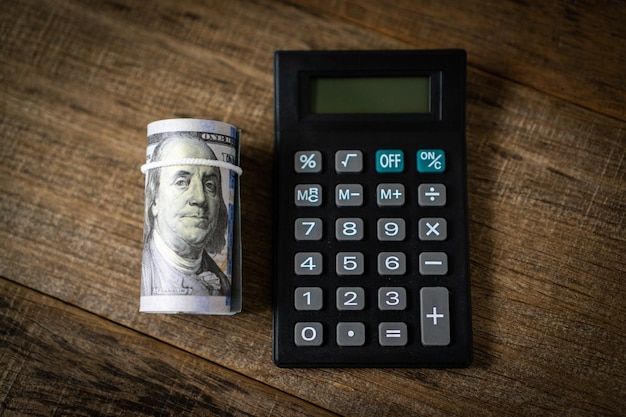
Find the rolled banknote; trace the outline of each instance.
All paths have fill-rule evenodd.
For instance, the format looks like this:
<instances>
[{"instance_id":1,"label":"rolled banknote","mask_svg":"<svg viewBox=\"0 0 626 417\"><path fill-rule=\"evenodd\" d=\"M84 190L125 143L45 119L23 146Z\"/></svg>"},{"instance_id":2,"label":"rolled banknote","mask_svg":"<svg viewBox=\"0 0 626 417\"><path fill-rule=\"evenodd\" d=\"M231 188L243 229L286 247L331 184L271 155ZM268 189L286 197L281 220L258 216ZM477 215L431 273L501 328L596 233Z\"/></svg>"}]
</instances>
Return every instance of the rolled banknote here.
<instances>
[{"instance_id":1,"label":"rolled banknote","mask_svg":"<svg viewBox=\"0 0 626 417\"><path fill-rule=\"evenodd\" d=\"M224 122L198 119L169 119L152 122L147 127L147 161L140 169L145 175L145 202L140 311L155 313L233 314L241 311L241 264L239 178L242 172L239 166L239 151L240 131L233 126Z\"/></svg>"}]
</instances>

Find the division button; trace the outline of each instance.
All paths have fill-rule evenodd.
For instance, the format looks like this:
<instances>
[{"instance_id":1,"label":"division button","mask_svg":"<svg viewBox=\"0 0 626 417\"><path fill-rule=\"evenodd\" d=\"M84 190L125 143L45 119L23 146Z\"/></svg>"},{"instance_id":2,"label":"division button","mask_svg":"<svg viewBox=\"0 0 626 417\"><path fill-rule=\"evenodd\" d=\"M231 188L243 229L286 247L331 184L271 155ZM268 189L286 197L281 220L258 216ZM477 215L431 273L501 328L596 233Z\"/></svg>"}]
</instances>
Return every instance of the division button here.
<instances>
[{"instance_id":1,"label":"division button","mask_svg":"<svg viewBox=\"0 0 626 417\"><path fill-rule=\"evenodd\" d=\"M418 188L418 204L423 207L445 206L446 202L446 186L443 184L421 184Z\"/></svg>"},{"instance_id":2,"label":"division button","mask_svg":"<svg viewBox=\"0 0 626 417\"><path fill-rule=\"evenodd\" d=\"M450 328L449 305L449 293L446 287L425 287L420 290L420 309L421 341L424 346L446 346L450 344Z\"/></svg>"}]
</instances>

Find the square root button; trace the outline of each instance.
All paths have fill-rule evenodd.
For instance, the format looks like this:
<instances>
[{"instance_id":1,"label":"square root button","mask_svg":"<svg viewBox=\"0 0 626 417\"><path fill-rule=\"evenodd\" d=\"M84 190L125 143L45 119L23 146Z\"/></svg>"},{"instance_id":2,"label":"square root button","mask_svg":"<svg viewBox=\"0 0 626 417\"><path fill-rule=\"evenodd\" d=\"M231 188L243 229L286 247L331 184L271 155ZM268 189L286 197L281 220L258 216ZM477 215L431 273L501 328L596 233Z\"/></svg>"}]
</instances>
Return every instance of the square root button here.
<instances>
[{"instance_id":1,"label":"square root button","mask_svg":"<svg viewBox=\"0 0 626 417\"><path fill-rule=\"evenodd\" d=\"M335 171L338 173L360 173L363 169L363 155L361 151L357 150L340 150L335 153Z\"/></svg>"}]
</instances>

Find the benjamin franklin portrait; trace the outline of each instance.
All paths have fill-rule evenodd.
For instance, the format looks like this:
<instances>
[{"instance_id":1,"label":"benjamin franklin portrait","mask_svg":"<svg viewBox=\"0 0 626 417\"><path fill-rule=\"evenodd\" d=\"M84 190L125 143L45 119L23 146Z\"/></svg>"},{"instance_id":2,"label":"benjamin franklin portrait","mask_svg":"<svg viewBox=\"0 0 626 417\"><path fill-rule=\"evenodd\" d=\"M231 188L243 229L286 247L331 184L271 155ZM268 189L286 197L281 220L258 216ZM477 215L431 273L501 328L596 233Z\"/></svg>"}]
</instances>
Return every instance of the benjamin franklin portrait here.
<instances>
[{"instance_id":1,"label":"benjamin franklin portrait","mask_svg":"<svg viewBox=\"0 0 626 417\"><path fill-rule=\"evenodd\" d=\"M215 295L230 296L231 282L210 255L220 253L226 243L225 235L228 224L228 214L222 193L221 173L219 167L197 164L158 167L147 171L142 282L142 296L157 295L193 295L200 296ZM151 162L197 158L205 160L217 160L216 155L205 142L194 136L175 132L171 137L164 137L153 151Z\"/></svg>"}]
</instances>

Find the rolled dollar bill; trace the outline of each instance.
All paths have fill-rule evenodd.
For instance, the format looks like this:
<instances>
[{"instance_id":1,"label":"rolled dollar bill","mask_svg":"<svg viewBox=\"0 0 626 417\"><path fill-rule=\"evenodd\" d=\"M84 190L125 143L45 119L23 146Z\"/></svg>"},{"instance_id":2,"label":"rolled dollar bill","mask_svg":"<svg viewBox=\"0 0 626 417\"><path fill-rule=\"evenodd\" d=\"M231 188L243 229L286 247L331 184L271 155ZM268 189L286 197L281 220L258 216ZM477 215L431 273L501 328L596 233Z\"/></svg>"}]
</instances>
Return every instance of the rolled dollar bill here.
<instances>
[{"instance_id":1,"label":"rolled dollar bill","mask_svg":"<svg viewBox=\"0 0 626 417\"><path fill-rule=\"evenodd\" d=\"M140 308L140 312L155 313L233 314L241 311L241 262L239 180L242 171L239 165L240 130L225 122L197 119L169 119L152 122L147 127L147 159L141 170L145 175L145 203Z\"/></svg>"}]
</instances>

